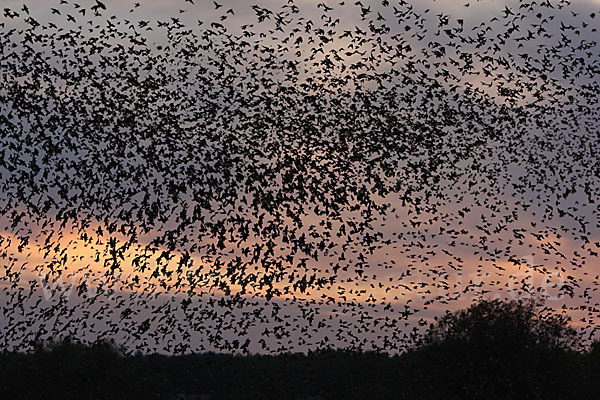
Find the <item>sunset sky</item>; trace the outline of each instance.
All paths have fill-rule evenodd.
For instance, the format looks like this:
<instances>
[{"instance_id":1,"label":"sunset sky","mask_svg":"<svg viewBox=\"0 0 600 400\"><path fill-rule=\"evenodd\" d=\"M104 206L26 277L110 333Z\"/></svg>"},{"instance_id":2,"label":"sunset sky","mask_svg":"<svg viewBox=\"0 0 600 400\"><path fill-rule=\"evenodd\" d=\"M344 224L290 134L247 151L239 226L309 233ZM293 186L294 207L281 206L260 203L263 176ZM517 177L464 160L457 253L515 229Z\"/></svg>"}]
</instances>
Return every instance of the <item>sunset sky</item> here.
<instances>
[{"instance_id":1,"label":"sunset sky","mask_svg":"<svg viewBox=\"0 0 600 400\"><path fill-rule=\"evenodd\" d=\"M591 338L595 336L598 311L598 254L600 247L598 136L600 125L598 93L600 2L578 0L565 7L521 9L516 1L423 1L400 4L333 2L294 1L297 11L278 2L218 2L173 0L156 2L105 1L107 9L93 16L94 1L79 1L88 11L84 17L74 2L38 1L25 12L20 1L3 2L20 17L0 19L2 32L0 149L5 163L0 166L0 246L5 274L0 279L5 317L0 322L0 337L4 346L20 348L31 340L60 332L89 340L109 336L133 349L167 352L202 350L235 351L248 338L250 352L304 351L328 346L402 351L409 344L412 330L421 331L446 311L461 309L480 298L543 299L549 309L562 310ZM55 37L51 41L41 37L29 46L23 31L27 12ZM389 26L388 33L371 33L369 23ZM265 22L257 22L262 6L274 11ZM44 61L18 70L14 65L46 57ZM393 7L406 11L406 19L398 22ZM545 35L535 31L546 17ZM511 25L521 28L502 38ZM37 58L28 55L29 48L40 52Z\"/></svg>"}]
</instances>

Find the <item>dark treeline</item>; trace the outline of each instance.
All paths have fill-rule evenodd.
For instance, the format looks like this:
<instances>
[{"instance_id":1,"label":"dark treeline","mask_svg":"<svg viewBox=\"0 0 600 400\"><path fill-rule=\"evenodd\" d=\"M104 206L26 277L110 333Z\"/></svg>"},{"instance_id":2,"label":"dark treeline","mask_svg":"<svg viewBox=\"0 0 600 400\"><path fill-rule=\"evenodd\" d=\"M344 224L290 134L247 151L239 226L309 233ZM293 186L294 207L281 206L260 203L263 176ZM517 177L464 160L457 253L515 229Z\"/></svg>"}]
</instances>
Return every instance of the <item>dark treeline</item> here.
<instances>
[{"instance_id":1,"label":"dark treeline","mask_svg":"<svg viewBox=\"0 0 600 400\"><path fill-rule=\"evenodd\" d=\"M397 356L368 352L322 351L306 354L284 354L276 356L215 354L211 353L174 356L158 355L124 354L123 349L106 342L86 345L67 339L49 343L37 343L31 353L5 353L0 356L0 389L3 398L19 398L102 399L106 398L225 399L350 399L567 399L600 398L600 345L594 345L589 349L578 349L578 333L569 326L566 318L528 302L481 301L466 309L441 318L412 350Z\"/></svg>"}]
</instances>

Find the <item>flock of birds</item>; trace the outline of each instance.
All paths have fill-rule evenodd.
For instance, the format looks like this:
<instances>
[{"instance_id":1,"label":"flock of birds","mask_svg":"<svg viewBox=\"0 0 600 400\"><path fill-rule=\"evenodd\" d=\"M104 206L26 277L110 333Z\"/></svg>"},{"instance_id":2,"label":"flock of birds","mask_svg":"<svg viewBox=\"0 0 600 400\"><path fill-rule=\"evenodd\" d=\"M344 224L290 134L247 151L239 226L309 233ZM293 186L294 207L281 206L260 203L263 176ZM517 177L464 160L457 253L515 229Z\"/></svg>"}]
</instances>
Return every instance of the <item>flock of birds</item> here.
<instances>
[{"instance_id":1,"label":"flock of birds","mask_svg":"<svg viewBox=\"0 0 600 400\"><path fill-rule=\"evenodd\" d=\"M597 42L600 14L591 4L561 0L454 3L413 1L332 1L301 5L289 0L277 8L191 0L176 2L172 17L144 14L145 4L115 11L99 0L61 0L55 4L3 8L0 35L0 288L0 342L4 349L28 349L36 341L70 335L88 341L114 338L132 351L179 353L194 351L265 352L305 351L332 347L397 352L408 348L437 316L483 297L538 298L547 310L565 311L589 341L595 338L599 313L598 277L600 176L600 54Z\"/></svg>"}]
</instances>

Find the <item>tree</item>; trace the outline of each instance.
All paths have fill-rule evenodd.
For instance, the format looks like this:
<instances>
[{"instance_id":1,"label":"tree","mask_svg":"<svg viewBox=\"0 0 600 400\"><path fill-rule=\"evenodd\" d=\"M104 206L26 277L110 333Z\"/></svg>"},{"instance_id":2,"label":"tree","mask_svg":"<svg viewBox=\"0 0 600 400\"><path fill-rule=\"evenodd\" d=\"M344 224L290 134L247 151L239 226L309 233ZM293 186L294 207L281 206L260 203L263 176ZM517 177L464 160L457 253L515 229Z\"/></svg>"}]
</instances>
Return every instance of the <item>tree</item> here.
<instances>
[{"instance_id":1,"label":"tree","mask_svg":"<svg viewBox=\"0 0 600 400\"><path fill-rule=\"evenodd\" d=\"M419 379L438 393L446 393L445 398L527 399L572 397L577 390L578 353L574 350L578 340L578 332L568 325L569 319L563 315L555 313L531 300L521 301L481 300L465 310L448 313L431 326L419 348L409 356L416 369L426 373ZM431 393L431 397L436 397L435 393Z\"/></svg>"},{"instance_id":2,"label":"tree","mask_svg":"<svg viewBox=\"0 0 600 400\"><path fill-rule=\"evenodd\" d=\"M433 344L443 342L463 342L478 348L483 347L490 349L497 347L503 349L509 346L515 346L519 348L540 346L550 349L558 349L573 350L578 341L577 331L568 325L569 320L567 316L553 312L546 308L540 309L543 304L537 303L533 300L519 300L506 302L499 300L481 300L467 309L447 314L437 321L437 325L432 325L424 340L426 344Z\"/></svg>"}]
</instances>

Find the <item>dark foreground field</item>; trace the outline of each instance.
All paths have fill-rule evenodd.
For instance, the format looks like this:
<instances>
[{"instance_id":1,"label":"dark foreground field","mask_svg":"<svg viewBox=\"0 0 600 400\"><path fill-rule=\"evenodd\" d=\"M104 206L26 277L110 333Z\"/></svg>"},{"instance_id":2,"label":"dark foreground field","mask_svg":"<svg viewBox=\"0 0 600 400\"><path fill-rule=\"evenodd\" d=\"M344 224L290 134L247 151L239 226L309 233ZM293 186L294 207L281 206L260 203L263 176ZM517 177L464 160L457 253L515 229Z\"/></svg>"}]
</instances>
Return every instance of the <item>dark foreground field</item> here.
<instances>
[{"instance_id":1,"label":"dark foreground field","mask_svg":"<svg viewBox=\"0 0 600 400\"><path fill-rule=\"evenodd\" d=\"M394 357L370 352L320 351L306 355L290 354L276 356L208 354L196 354L176 356L150 355L126 355L113 345L102 343L86 346L68 340L47 344L37 344L34 351L27 353L5 353L0 355L0 390L2 398L109 399L113 398L220 399L469 399L600 399L600 346L594 345L588 350L577 350L576 334L557 316L540 317L530 306L518 303L482 302L465 311L449 315L432 328L422 342L409 352Z\"/></svg>"},{"instance_id":2,"label":"dark foreground field","mask_svg":"<svg viewBox=\"0 0 600 400\"><path fill-rule=\"evenodd\" d=\"M433 348L409 353L399 357L389 357L372 353L320 352L307 355L285 355L273 357L208 354L169 357L158 355L123 357L109 347L103 345L88 347L63 343L49 350L30 354L6 354L2 356L0 382L3 398L19 398L40 399L46 398L77 399L129 398L284 399L320 398L325 399L470 399L567 399L600 399L600 350L584 354L577 354L560 351L538 351L497 354L492 357L456 348Z\"/></svg>"}]
</instances>

